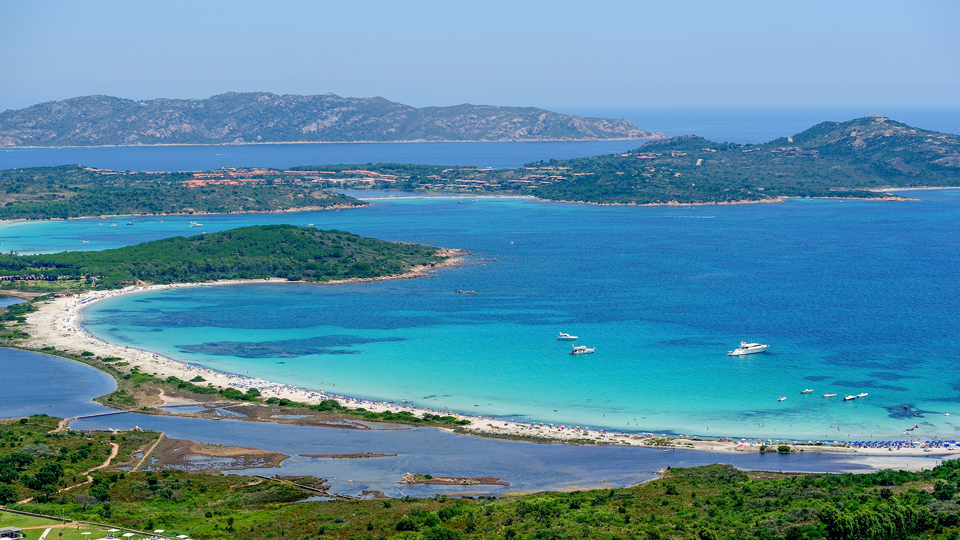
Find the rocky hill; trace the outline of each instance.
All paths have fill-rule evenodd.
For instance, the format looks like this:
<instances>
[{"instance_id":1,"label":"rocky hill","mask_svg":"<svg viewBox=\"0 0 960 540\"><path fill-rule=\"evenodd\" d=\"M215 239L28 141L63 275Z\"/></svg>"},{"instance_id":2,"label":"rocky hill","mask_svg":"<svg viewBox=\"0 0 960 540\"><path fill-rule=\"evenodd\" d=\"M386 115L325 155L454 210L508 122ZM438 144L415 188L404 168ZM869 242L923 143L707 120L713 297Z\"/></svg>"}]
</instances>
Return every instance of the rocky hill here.
<instances>
[{"instance_id":1,"label":"rocky hill","mask_svg":"<svg viewBox=\"0 0 960 540\"><path fill-rule=\"evenodd\" d=\"M591 118L555 113L544 109L469 105L417 108L379 98L349 98L331 94L310 96L263 93L226 93L206 99L162 99L136 101L106 96L84 96L0 113L0 147L31 146L96 146L119 145L253 143L262 142L436 141L523 141L663 138L662 134L643 131L628 120Z\"/></svg>"},{"instance_id":2,"label":"rocky hill","mask_svg":"<svg viewBox=\"0 0 960 540\"><path fill-rule=\"evenodd\" d=\"M757 145L718 143L690 135L651 142L630 153L548 163L565 171L564 178L534 191L539 196L552 199L628 203L696 203L770 200L785 196L816 197L832 196L873 198L883 197L882 188L927 186L932 187L960 186L960 136L916 128L878 115L844 122L823 122L796 135Z\"/></svg>"}]
</instances>

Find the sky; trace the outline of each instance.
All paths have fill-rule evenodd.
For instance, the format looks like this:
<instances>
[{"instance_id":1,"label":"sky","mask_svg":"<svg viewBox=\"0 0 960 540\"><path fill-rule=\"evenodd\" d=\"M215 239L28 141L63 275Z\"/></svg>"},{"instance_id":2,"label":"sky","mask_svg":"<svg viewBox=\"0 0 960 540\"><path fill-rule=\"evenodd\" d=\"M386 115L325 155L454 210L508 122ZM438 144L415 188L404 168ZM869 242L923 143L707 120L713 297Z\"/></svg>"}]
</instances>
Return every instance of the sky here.
<instances>
[{"instance_id":1,"label":"sky","mask_svg":"<svg viewBox=\"0 0 960 540\"><path fill-rule=\"evenodd\" d=\"M812 0L786 2L756 1L497 1L324 1L290 0L252 1L152 0L96 1L6 0L0 3L0 111L96 93L138 100L158 98L204 98L230 91L265 91L280 94L336 94L353 97L379 96L419 107L465 103L538 107L960 106L960 1Z\"/></svg>"}]
</instances>

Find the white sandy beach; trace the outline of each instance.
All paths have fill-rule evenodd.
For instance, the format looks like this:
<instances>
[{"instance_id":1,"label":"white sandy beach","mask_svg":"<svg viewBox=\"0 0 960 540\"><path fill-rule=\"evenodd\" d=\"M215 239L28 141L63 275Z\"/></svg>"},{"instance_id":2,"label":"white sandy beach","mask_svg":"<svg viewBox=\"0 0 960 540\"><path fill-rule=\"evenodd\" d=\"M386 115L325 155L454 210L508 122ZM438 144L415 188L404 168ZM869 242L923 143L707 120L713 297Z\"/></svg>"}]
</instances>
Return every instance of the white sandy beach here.
<instances>
[{"instance_id":1,"label":"white sandy beach","mask_svg":"<svg viewBox=\"0 0 960 540\"><path fill-rule=\"evenodd\" d=\"M311 404L332 398L344 406L378 412L407 410L418 416L428 413L457 416L470 422L464 429L482 435L510 437L528 437L539 440L582 443L589 439L601 444L656 446L665 450L684 449L723 452L758 452L761 444L766 444L772 452L782 443L743 439L722 438L707 440L647 433L622 433L572 426L513 421L491 417L459 416L457 411L436 410L404 404L367 400L220 372L148 351L106 342L87 333L82 327L81 311L96 302L121 295L185 287L199 287L251 283L290 283L284 280L239 280L192 284L133 286L118 290L90 292L79 295L60 297L41 304L36 312L28 314L24 330L31 336L23 343L25 348L38 350L50 346L77 354L87 351L101 357L116 357L129 364L118 369L129 370L139 366L140 371L163 378L172 376L188 381L199 375L208 383L218 388L259 389L263 398L276 397ZM920 445L896 448L857 448L842 446L802 445L787 443L795 451L885 456L923 457L960 455L960 450L944 448L925 448ZM902 461L903 468L928 468L932 466L929 460L915 460L915 464L907 460ZM419 268L400 277L415 277L423 274L427 269ZM453 257L442 266L458 265L463 258ZM161 393L160 399L165 403L173 401ZM884 466L890 466L890 461L884 460Z\"/></svg>"}]
</instances>

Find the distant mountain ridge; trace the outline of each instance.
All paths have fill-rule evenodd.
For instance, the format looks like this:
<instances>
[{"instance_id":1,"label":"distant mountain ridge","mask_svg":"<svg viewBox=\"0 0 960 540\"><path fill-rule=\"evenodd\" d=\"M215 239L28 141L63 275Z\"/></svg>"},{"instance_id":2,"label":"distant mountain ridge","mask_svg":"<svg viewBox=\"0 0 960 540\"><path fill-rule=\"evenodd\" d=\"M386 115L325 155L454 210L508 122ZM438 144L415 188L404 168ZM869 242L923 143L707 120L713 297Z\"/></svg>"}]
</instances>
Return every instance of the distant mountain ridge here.
<instances>
[{"instance_id":1,"label":"distant mountain ridge","mask_svg":"<svg viewBox=\"0 0 960 540\"><path fill-rule=\"evenodd\" d=\"M0 112L0 147L35 146L98 146L121 145L254 143L278 142L519 141L629 139L654 139L664 137L661 133L643 131L626 119L606 119L568 115L530 107L504 107L466 104L454 106L417 108L381 98L350 98L329 94L312 96L230 92L205 99L160 99L137 101L107 96L88 96L38 104L19 110Z\"/></svg>"}]
</instances>

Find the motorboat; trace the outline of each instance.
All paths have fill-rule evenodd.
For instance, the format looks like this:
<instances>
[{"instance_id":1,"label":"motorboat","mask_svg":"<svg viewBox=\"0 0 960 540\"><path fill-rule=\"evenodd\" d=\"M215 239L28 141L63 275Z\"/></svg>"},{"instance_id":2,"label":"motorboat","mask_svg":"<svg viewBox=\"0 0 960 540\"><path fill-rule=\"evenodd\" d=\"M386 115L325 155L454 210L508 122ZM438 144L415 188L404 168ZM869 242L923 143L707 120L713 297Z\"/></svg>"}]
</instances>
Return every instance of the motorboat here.
<instances>
[{"instance_id":1,"label":"motorboat","mask_svg":"<svg viewBox=\"0 0 960 540\"><path fill-rule=\"evenodd\" d=\"M827 398L828 397L835 397L838 395L835 393L825 393L824 392L823 397Z\"/></svg>"},{"instance_id":2,"label":"motorboat","mask_svg":"<svg viewBox=\"0 0 960 540\"><path fill-rule=\"evenodd\" d=\"M578 336L575 336L567 333L561 332L559 332L557 339L559 341L573 341L578 339Z\"/></svg>"},{"instance_id":3,"label":"motorboat","mask_svg":"<svg viewBox=\"0 0 960 540\"><path fill-rule=\"evenodd\" d=\"M857 396L853 395L848 395L843 398L844 401L849 401L857 399Z\"/></svg>"},{"instance_id":4,"label":"motorboat","mask_svg":"<svg viewBox=\"0 0 960 540\"><path fill-rule=\"evenodd\" d=\"M855 397L860 398L867 397L868 395L868 393L864 392L862 393L860 393Z\"/></svg>"},{"instance_id":5,"label":"motorboat","mask_svg":"<svg viewBox=\"0 0 960 540\"><path fill-rule=\"evenodd\" d=\"M733 351L728 352L728 356L740 356L750 354L760 353L766 351L769 345L765 344L741 342L739 347Z\"/></svg>"},{"instance_id":6,"label":"motorboat","mask_svg":"<svg viewBox=\"0 0 960 540\"><path fill-rule=\"evenodd\" d=\"M802 394L808 394L813 392L813 390L811 389L805 389L800 392Z\"/></svg>"},{"instance_id":7,"label":"motorboat","mask_svg":"<svg viewBox=\"0 0 960 540\"><path fill-rule=\"evenodd\" d=\"M192 227L200 227L204 225L194 221L191 221L189 226Z\"/></svg>"},{"instance_id":8,"label":"motorboat","mask_svg":"<svg viewBox=\"0 0 960 540\"><path fill-rule=\"evenodd\" d=\"M781 402L786 400L787 398L784 396L782 396L778 398L778 402Z\"/></svg>"},{"instance_id":9,"label":"motorboat","mask_svg":"<svg viewBox=\"0 0 960 540\"><path fill-rule=\"evenodd\" d=\"M572 355L580 355L591 354L595 352L595 348L589 348L585 346L578 346L574 345L570 353Z\"/></svg>"}]
</instances>

